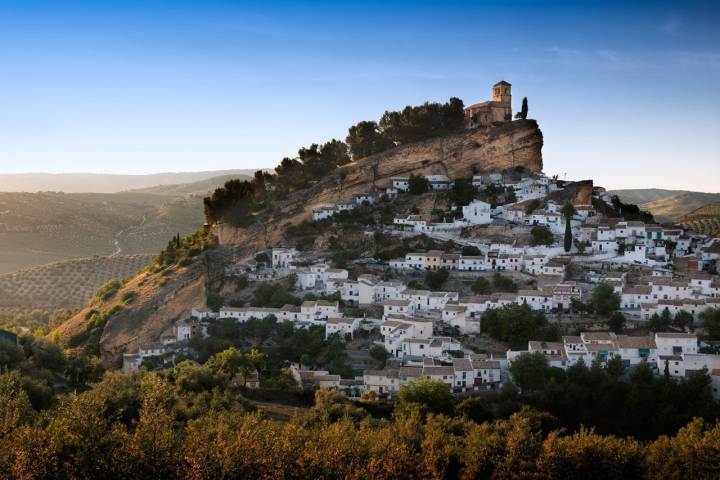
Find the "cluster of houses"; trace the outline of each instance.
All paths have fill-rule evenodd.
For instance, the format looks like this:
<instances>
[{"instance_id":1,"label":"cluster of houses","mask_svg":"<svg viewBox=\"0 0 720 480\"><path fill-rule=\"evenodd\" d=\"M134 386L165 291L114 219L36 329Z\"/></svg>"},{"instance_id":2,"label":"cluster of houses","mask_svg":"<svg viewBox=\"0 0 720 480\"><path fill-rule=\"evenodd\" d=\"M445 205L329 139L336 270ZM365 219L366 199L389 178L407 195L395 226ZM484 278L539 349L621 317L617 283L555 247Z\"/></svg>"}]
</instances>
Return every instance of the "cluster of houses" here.
<instances>
[{"instance_id":1,"label":"cluster of houses","mask_svg":"<svg viewBox=\"0 0 720 480\"><path fill-rule=\"evenodd\" d=\"M123 371L130 371L138 369L142 364L145 359L152 357L162 357L187 352L187 343L194 335L207 335L206 326L201 323L197 318L191 318L187 319L182 319L162 333L157 341L141 345L135 353L124 353L123 358Z\"/></svg>"},{"instance_id":2,"label":"cluster of houses","mask_svg":"<svg viewBox=\"0 0 720 480\"><path fill-rule=\"evenodd\" d=\"M186 352L188 340L194 335L205 335L208 320L232 319L238 322L273 317L301 328L317 325L325 327L325 337L353 338L358 330L377 328L383 338L375 343L384 347L390 359L384 370L366 370L360 378L343 379L326 371L304 369L301 365L291 365L291 374L299 385L374 391L381 395L393 395L405 383L422 378L440 379L456 392L496 387L506 377L508 364L524 353L541 352L554 367L566 368L582 360L586 364L618 357L629 367L646 360L658 370L679 377L706 367L711 373L715 395L720 387L720 362L717 356L698 353L696 335L684 333L659 333L653 336L636 337L605 332L585 332L577 336L564 336L561 342L529 342L527 350L485 355L473 353L451 336L437 334L447 327L462 335L479 335L483 316L489 310L513 304L525 305L537 312L570 312L575 300L582 300L595 282L602 281L611 285L621 298L620 310L638 322L650 320L654 315L677 315L681 310L690 314L696 322L706 308L720 308L720 278L707 272L717 272L720 255L720 241L677 228L604 217L591 205L577 205L570 223L575 245L569 254L559 245L523 247L510 244L463 241L477 248L478 253L473 255L435 250L407 253L404 257L390 260L386 266L400 274L444 269L469 278L480 272L515 272L536 276L543 286L511 292L461 297L458 292L413 289L401 281L383 280L374 274L362 274L352 279L346 269L334 268L316 255L291 248L272 248L265 263L251 258L238 263L228 274L244 274L253 282L296 275L295 288L363 307L382 307L382 318L344 317L338 301L319 299L279 308L243 307L222 307L216 312L203 308L192 309L190 318L175 325L154 342L124 356L124 370L136 369L148 358ZM530 175L518 179L492 173L474 176L471 183L478 190L514 191L516 201L507 205L492 205L477 199L454 213L452 222L433 222L430 215L418 214L395 218L391 230L424 234L446 240L464 227L497 223L548 228L558 239L567 228L560 203L547 196L563 188L562 184L543 175ZM312 219L319 221L341 212L376 203L381 194L391 199L410 188L410 177L396 177L384 192L355 194L350 202L318 206L312 210ZM450 190L455 182L443 174L426 176L431 190ZM600 275L589 271L582 282L566 280L573 264L586 270L599 267ZM598 188L595 199L611 204L610 195ZM641 276L628 272L642 270ZM250 384L258 385L257 375Z\"/></svg>"},{"instance_id":3,"label":"cluster of houses","mask_svg":"<svg viewBox=\"0 0 720 480\"><path fill-rule=\"evenodd\" d=\"M499 245L481 246L481 255L464 255L460 253L447 253L437 250L432 250L425 252L408 252L405 257L388 261L390 268L401 270L438 270L443 268L449 271L476 272L524 272L535 275L565 276L566 268L571 263L571 257L566 255L550 256L554 253L559 254L562 249L542 249L542 253L536 253L539 249L526 249L503 244Z\"/></svg>"},{"instance_id":4,"label":"cluster of houses","mask_svg":"<svg viewBox=\"0 0 720 480\"><path fill-rule=\"evenodd\" d=\"M720 398L720 355L699 353L697 335L690 333L662 332L646 336L633 336L617 334L610 332L583 332L576 336L563 336L561 342L529 341L527 350L506 352L507 361L509 365L522 354L537 353L544 355L551 366L564 369L582 362L588 366L596 362L605 364L612 359L619 358L626 367L636 366L642 362L646 362L659 374L665 374L677 378L684 378L695 372L706 369L711 377L712 392L715 399Z\"/></svg>"},{"instance_id":5,"label":"cluster of houses","mask_svg":"<svg viewBox=\"0 0 720 480\"><path fill-rule=\"evenodd\" d=\"M379 370L365 370L362 379L362 386L365 391L373 391L382 396L391 396L397 393L401 386L425 378L441 381L454 391L463 392L496 388L502 382L507 365L507 361L503 356L495 357L491 355L479 354L470 354L466 357L453 359L443 362L427 357L421 365L407 365Z\"/></svg>"},{"instance_id":6,"label":"cluster of houses","mask_svg":"<svg viewBox=\"0 0 720 480\"><path fill-rule=\"evenodd\" d=\"M681 311L691 314L694 320L698 319L700 314L707 308L720 308L720 278L706 273L691 273L687 276L675 277L669 272L655 271L650 274L631 280L626 272L608 272L603 280L610 284L621 297L621 309L629 315L636 316L643 320L649 320L654 314L661 315L666 311L673 317Z\"/></svg>"},{"instance_id":7,"label":"cluster of houses","mask_svg":"<svg viewBox=\"0 0 720 480\"><path fill-rule=\"evenodd\" d=\"M350 202L342 202L333 204L319 205L312 209L312 218L314 221L318 221L329 218L338 213L354 210L357 207L363 205L371 205L377 202L377 196L369 193L358 193L360 194L355 194Z\"/></svg>"}]
</instances>

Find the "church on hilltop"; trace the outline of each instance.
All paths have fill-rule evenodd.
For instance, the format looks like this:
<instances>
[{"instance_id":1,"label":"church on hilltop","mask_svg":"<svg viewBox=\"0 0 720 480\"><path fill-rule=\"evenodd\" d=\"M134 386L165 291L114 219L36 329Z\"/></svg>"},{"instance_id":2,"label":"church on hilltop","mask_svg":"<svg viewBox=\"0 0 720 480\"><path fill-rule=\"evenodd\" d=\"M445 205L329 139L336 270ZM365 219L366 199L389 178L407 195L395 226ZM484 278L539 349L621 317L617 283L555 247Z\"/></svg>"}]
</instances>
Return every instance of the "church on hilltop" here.
<instances>
[{"instance_id":1,"label":"church on hilltop","mask_svg":"<svg viewBox=\"0 0 720 480\"><path fill-rule=\"evenodd\" d=\"M493 85L492 96L492 100L470 105L464 109L467 127L486 126L492 125L495 122L503 122L512 120L511 89L511 84L503 80Z\"/></svg>"}]
</instances>

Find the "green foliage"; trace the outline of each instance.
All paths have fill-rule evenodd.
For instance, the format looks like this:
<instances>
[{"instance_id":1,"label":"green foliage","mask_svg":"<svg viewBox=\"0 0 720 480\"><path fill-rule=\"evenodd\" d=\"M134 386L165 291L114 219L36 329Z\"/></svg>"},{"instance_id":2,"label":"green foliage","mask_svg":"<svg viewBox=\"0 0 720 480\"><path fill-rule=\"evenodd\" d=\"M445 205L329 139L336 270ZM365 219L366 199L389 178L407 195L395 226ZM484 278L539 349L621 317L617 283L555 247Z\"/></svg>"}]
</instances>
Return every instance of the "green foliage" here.
<instances>
[{"instance_id":1,"label":"green foliage","mask_svg":"<svg viewBox=\"0 0 720 480\"><path fill-rule=\"evenodd\" d=\"M490 282L486 278L482 277L478 277L471 285L471 290L476 294L485 294L489 292L491 287Z\"/></svg>"},{"instance_id":2,"label":"green foliage","mask_svg":"<svg viewBox=\"0 0 720 480\"><path fill-rule=\"evenodd\" d=\"M439 380L432 380L423 378L415 382L410 382L401 386L398 393L398 400L397 409L401 412L407 414L418 412L423 416L429 413L450 415L454 412L455 402L455 398L447 384Z\"/></svg>"},{"instance_id":3,"label":"green foliage","mask_svg":"<svg viewBox=\"0 0 720 480\"><path fill-rule=\"evenodd\" d=\"M553 375L553 368L549 366L545 355L540 352L534 352L532 353L523 353L512 361L509 366L509 370L512 376L513 381L521 388L529 391L542 389Z\"/></svg>"},{"instance_id":4,"label":"green foliage","mask_svg":"<svg viewBox=\"0 0 720 480\"><path fill-rule=\"evenodd\" d=\"M209 338L197 336L190 339L190 346L198 353L200 361L204 362L214 355L229 348L248 349L248 345L255 346L265 357L267 374L277 375L285 361L300 362L304 365L322 365L334 373L341 374L345 378L350 378L355 374L349 365L344 343L338 338L332 337L326 341L324 328L320 326L313 326L309 328L296 328L292 322L278 323L274 315L263 319L250 318L247 322L239 323L233 319L216 319L209 322L208 329Z\"/></svg>"},{"instance_id":5,"label":"green foliage","mask_svg":"<svg viewBox=\"0 0 720 480\"><path fill-rule=\"evenodd\" d=\"M369 478L523 478L546 479L566 478L641 479L668 478L715 478L720 462L717 452L720 431L706 373L691 375L686 381L654 377L642 364L627 380L618 379L617 370L579 364L561 373L518 357L517 376L528 382L520 397L512 388L469 398L457 404L447 385L425 379L401 387L395 417L372 421L367 412L381 406L373 399L352 403L343 394L329 390L317 391L313 407L306 413L283 421L273 419L274 415L255 414L244 393L268 402L271 393L231 385L226 374L189 361L159 373L108 373L90 390L58 396L40 413L33 408L20 372L0 373L0 471L5 478L357 478L359 471ZM519 407L518 398L535 408Z\"/></svg>"},{"instance_id":6,"label":"green foliage","mask_svg":"<svg viewBox=\"0 0 720 480\"><path fill-rule=\"evenodd\" d=\"M385 112L379 123L379 127L382 135L390 140L395 145L408 144L459 131L464 127L464 106L461 100L453 97L445 104L427 102L420 106L413 107L407 106L402 111L392 112Z\"/></svg>"},{"instance_id":7,"label":"green foliage","mask_svg":"<svg viewBox=\"0 0 720 480\"><path fill-rule=\"evenodd\" d=\"M516 292L518 289L517 285L513 282L511 278L506 276L500 275L499 273L495 273L493 277L493 282L496 289L500 291L509 292Z\"/></svg>"},{"instance_id":8,"label":"green foliage","mask_svg":"<svg viewBox=\"0 0 720 480\"><path fill-rule=\"evenodd\" d=\"M605 316L611 315L614 312L620 308L621 299L619 294L615 292L613 287L609 284L605 282L601 282L594 287L591 293L590 302L596 313Z\"/></svg>"},{"instance_id":9,"label":"green foliage","mask_svg":"<svg viewBox=\"0 0 720 480\"><path fill-rule=\"evenodd\" d=\"M611 331L617 334L622 333L625 327L626 319L624 314L618 311L614 311L608 321L608 326Z\"/></svg>"},{"instance_id":10,"label":"green foliage","mask_svg":"<svg viewBox=\"0 0 720 480\"><path fill-rule=\"evenodd\" d=\"M101 301L107 301L117 293L124 283L118 280L110 280L104 284L98 289L97 296Z\"/></svg>"},{"instance_id":11,"label":"green foliage","mask_svg":"<svg viewBox=\"0 0 720 480\"><path fill-rule=\"evenodd\" d=\"M716 308L706 308L700 315L700 319L703 327L707 333L710 338L715 339L720 339L720 309Z\"/></svg>"},{"instance_id":12,"label":"green foliage","mask_svg":"<svg viewBox=\"0 0 720 480\"><path fill-rule=\"evenodd\" d=\"M380 131L378 124L374 121L362 121L357 124L349 128L346 140L353 159L360 159L386 150L394 146L391 140Z\"/></svg>"},{"instance_id":13,"label":"green foliage","mask_svg":"<svg viewBox=\"0 0 720 480\"><path fill-rule=\"evenodd\" d=\"M17 368L22 360L24 360L24 352L21 346L4 338L0 338L0 371L7 369Z\"/></svg>"},{"instance_id":14,"label":"green foliage","mask_svg":"<svg viewBox=\"0 0 720 480\"><path fill-rule=\"evenodd\" d=\"M490 309L483 315L482 320L483 331L495 339L505 342L513 349L525 349L529 340L558 341L559 333L556 326L548 324L547 319L542 312L534 312L526 304L520 305L513 303L498 309Z\"/></svg>"},{"instance_id":15,"label":"green foliage","mask_svg":"<svg viewBox=\"0 0 720 480\"><path fill-rule=\"evenodd\" d=\"M573 243L575 246L579 254L583 255L587 247L587 243L582 241L574 240Z\"/></svg>"},{"instance_id":16,"label":"green foliage","mask_svg":"<svg viewBox=\"0 0 720 480\"><path fill-rule=\"evenodd\" d=\"M571 220L569 216L566 220L566 225L564 235L564 241L563 246L566 253L570 251L572 247L573 241L571 226Z\"/></svg>"},{"instance_id":17,"label":"green foliage","mask_svg":"<svg viewBox=\"0 0 720 480\"><path fill-rule=\"evenodd\" d=\"M674 326L683 330L687 328L692 328L694 320L693 315L688 312L684 310L679 310L676 314L672 322Z\"/></svg>"},{"instance_id":18,"label":"green foliage","mask_svg":"<svg viewBox=\"0 0 720 480\"><path fill-rule=\"evenodd\" d=\"M206 304L212 311L217 312L224 306L224 300L222 296L217 293L213 292L208 292L206 299Z\"/></svg>"},{"instance_id":19,"label":"green foliage","mask_svg":"<svg viewBox=\"0 0 720 480\"><path fill-rule=\"evenodd\" d=\"M64 372L66 378L71 386L75 388L80 388L88 384L98 382L104 376L105 369L98 357L89 356L84 351L71 351L67 356L67 360L65 365Z\"/></svg>"},{"instance_id":20,"label":"green foliage","mask_svg":"<svg viewBox=\"0 0 720 480\"><path fill-rule=\"evenodd\" d=\"M648 329L653 332L664 332L672 330L671 327L671 321L669 312L666 308L661 316L656 313L652 315L648 323Z\"/></svg>"},{"instance_id":21,"label":"green foliage","mask_svg":"<svg viewBox=\"0 0 720 480\"><path fill-rule=\"evenodd\" d=\"M165 249L161 251L155 260L155 271L175 265L186 266L192 263L192 259L202 252L216 245L216 240L211 231L205 231L201 229L193 233L182 238L178 232L168 243ZM161 270L161 274L166 275L170 273L170 270Z\"/></svg>"},{"instance_id":22,"label":"green foliage","mask_svg":"<svg viewBox=\"0 0 720 480\"><path fill-rule=\"evenodd\" d=\"M430 290L440 290L447 280L449 276L449 271L444 267L434 271L428 271L425 276L425 283Z\"/></svg>"},{"instance_id":23,"label":"green foliage","mask_svg":"<svg viewBox=\"0 0 720 480\"><path fill-rule=\"evenodd\" d=\"M408 181L408 192L413 195L418 195L426 193L430 190L430 186L429 182L426 177L420 175L410 174Z\"/></svg>"},{"instance_id":24,"label":"green foliage","mask_svg":"<svg viewBox=\"0 0 720 480\"><path fill-rule=\"evenodd\" d=\"M127 304L132 302L136 299L138 295L136 291L129 290L122 293L121 298L122 302Z\"/></svg>"},{"instance_id":25,"label":"green foliage","mask_svg":"<svg viewBox=\"0 0 720 480\"><path fill-rule=\"evenodd\" d=\"M381 345L374 344L369 350L370 356L380 364L384 366L389 354L385 348Z\"/></svg>"},{"instance_id":26,"label":"green foliage","mask_svg":"<svg viewBox=\"0 0 720 480\"><path fill-rule=\"evenodd\" d=\"M472 184L472 179L460 179L455 179L452 187L449 192L449 199L454 205L465 206L472 202L475 196L476 192L475 188Z\"/></svg>"},{"instance_id":27,"label":"green foliage","mask_svg":"<svg viewBox=\"0 0 720 480\"><path fill-rule=\"evenodd\" d=\"M253 294L252 305L258 307L266 307L279 308L286 304L299 305L302 303L299 298L289 293L286 287L280 283L263 283L257 286Z\"/></svg>"},{"instance_id":28,"label":"green foliage","mask_svg":"<svg viewBox=\"0 0 720 480\"><path fill-rule=\"evenodd\" d=\"M481 251L475 246L469 246L465 245L467 246L463 246L461 252L463 256L479 256L481 255Z\"/></svg>"},{"instance_id":29,"label":"green foliage","mask_svg":"<svg viewBox=\"0 0 720 480\"><path fill-rule=\"evenodd\" d=\"M532 237L531 243L533 246L544 245L548 246L552 244L554 240L554 236L550 230L550 229L544 226L533 226L530 232Z\"/></svg>"},{"instance_id":30,"label":"green foliage","mask_svg":"<svg viewBox=\"0 0 720 480\"><path fill-rule=\"evenodd\" d=\"M266 359L264 355L258 351L254 349L247 353L243 353L235 347L231 347L214 355L207 361L206 365L214 372L226 375L232 382L238 375L242 382L242 386L246 386L248 380L253 373L262 371L266 366Z\"/></svg>"},{"instance_id":31,"label":"green foliage","mask_svg":"<svg viewBox=\"0 0 720 480\"><path fill-rule=\"evenodd\" d=\"M639 206L632 204L626 204L621 201L617 195L612 195L611 201L617 212L627 221L641 221L645 223L655 223L653 216L650 212L640 210Z\"/></svg>"}]
</instances>

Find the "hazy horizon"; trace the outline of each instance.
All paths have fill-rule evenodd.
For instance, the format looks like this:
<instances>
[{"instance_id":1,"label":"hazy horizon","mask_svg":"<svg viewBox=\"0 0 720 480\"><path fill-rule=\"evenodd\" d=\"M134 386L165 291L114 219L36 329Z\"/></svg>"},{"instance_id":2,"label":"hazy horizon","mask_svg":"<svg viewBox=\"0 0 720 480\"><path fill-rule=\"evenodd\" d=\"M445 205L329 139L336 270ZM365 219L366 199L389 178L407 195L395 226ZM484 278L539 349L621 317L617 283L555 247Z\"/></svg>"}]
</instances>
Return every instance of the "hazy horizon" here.
<instances>
[{"instance_id":1,"label":"hazy horizon","mask_svg":"<svg viewBox=\"0 0 720 480\"><path fill-rule=\"evenodd\" d=\"M491 85L502 78L513 84L513 107L517 111L523 96L529 97L530 117L537 119L545 137L543 152L546 173L573 178L590 178L607 189L652 188L713 191L720 182L720 94L720 33L715 26L720 6L704 1L682 3L568 2L507 3L503 2L346 3L256 2L81 2L9 1L0 6L0 58L7 73L0 80L0 173L94 173L133 175L168 172L271 168L303 146L345 136L348 127L362 120L377 120L385 110L458 96L467 104L489 99Z\"/></svg>"}]
</instances>

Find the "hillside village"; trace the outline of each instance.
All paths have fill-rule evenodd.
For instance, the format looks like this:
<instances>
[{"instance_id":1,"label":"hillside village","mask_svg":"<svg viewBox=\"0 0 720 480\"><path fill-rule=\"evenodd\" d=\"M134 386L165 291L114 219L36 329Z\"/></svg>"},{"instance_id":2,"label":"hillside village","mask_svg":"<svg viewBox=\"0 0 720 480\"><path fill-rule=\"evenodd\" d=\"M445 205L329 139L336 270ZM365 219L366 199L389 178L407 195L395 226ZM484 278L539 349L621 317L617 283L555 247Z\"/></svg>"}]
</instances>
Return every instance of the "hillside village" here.
<instances>
[{"instance_id":1,"label":"hillside village","mask_svg":"<svg viewBox=\"0 0 720 480\"><path fill-rule=\"evenodd\" d=\"M341 224L360 223L363 237L391 243L422 239L438 248L408 251L395 258L378 258L372 253L340 262L328 249L300 248L288 237L274 247L235 259L223 269L226 278L247 285L288 285L288 291L304 301L276 307L220 304L211 308L203 297L180 321L153 342L123 355L123 369L128 371L193 355L190 339L206 336L214 322L231 320L240 323L258 320L289 322L295 329L324 328L326 339L337 338L348 344L362 338L359 357L381 347L385 356L382 368L355 368L356 375L344 378L315 363L288 362L287 369L300 388L334 388L356 397L370 391L382 397L393 397L404 383L424 378L442 381L457 394L500 388L510 377L510 365L525 354L541 354L550 366L566 369L578 363L605 365L619 358L627 369L646 361L656 374L682 378L705 368L711 377L713 395L720 399L720 358L711 344L701 341L704 314L720 310L720 279L718 275L720 240L673 225L661 225L587 181L572 182L519 167L479 174L467 178L452 178L442 173L399 176L368 191L352 194L340 202L313 205L303 225L328 232L339 231ZM520 348L510 348L508 342L487 338L486 329L496 327L502 311L541 316L558 331L557 339L531 338ZM509 120L510 85L503 81L493 86L493 101L466 108L468 129ZM247 385L255 388L264 382L257 371ZM420 210L421 200L432 200L430 209ZM611 331L610 317L621 323Z\"/></svg>"}]
</instances>

